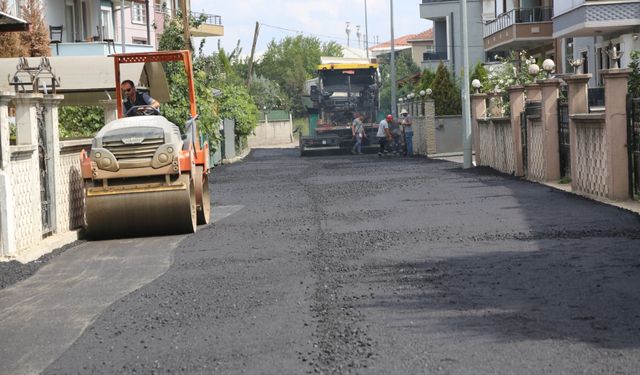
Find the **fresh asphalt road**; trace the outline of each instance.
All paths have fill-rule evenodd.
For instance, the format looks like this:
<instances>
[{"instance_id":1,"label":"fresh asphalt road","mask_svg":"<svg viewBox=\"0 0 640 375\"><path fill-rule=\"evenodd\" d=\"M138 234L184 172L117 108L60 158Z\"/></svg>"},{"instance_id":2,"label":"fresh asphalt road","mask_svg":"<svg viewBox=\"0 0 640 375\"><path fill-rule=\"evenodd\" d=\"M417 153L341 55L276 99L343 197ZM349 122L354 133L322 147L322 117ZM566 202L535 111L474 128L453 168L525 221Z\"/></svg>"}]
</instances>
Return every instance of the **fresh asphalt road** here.
<instances>
[{"instance_id":1,"label":"fresh asphalt road","mask_svg":"<svg viewBox=\"0 0 640 375\"><path fill-rule=\"evenodd\" d=\"M636 374L640 372L640 219L635 214L481 168L463 170L457 164L420 158L409 159L345 156L299 158L295 150L254 150L246 161L216 169L212 179L214 207L244 207L190 236L131 240L133 254L152 258L160 246L169 248L170 260L159 276L142 280L116 293L116 300L94 315L84 314L75 338L50 360L44 374L102 373L337 374ZM118 281L137 271L125 257L120 274L100 278L102 289L119 291ZM58 257L34 276L0 293L0 309L4 309L4 298L33 279L63 266ZM66 300L60 314L76 314L74 305L95 296L80 294ZM20 338L20 329L14 327L15 340L2 335L2 347L12 348L36 337ZM44 327L50 317L32 313L24 326ZM101 242L85 244L87 251L109 245ZM0 332L7 332L5 320L0 318ZM49 297L50 290L33 298ZM95 276L88 271L77 278Z\"/></svg>"}]
</instances>

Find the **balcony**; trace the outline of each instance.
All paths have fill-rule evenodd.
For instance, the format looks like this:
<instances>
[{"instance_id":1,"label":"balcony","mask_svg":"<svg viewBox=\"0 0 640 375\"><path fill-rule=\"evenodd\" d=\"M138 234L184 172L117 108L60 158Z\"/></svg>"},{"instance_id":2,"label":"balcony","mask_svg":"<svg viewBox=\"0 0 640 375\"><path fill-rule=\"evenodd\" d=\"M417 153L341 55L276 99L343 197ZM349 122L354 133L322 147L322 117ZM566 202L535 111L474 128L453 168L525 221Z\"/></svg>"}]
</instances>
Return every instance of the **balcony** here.
<instances>
[{"instance_id":1,"label":"balcony","mask_svg":"<svg viewBox=\"0 0 640 375\"><path fill-rule=\"evenodd\" d=\"M535 8L524 8L514 9L500 15L494 20L484 25L483 29L484 45L486 52L499 47L515 49L529 46L534 42L551 42L553 31L553 7L537 7Z\"/></svg>"},{"instance_id":2,"label":"balcony","mask_svg":"<svg viewBox=\"0 0 640 375\"><path fill-rule=\"evenodd\" d=\"M224 36L224 28L221 20L221 16L203 13L195 12L191 12L192 17L198 20L204 21L196 28L191 27L191 35L195 37L215 37Z\"/></svg>"},{"instance_id":3,"label":"balcony","mask_svg":"<svg viewBox=\"0 0 640 375\"><path fill-rule=\"evenodd\" d=\"M572 7L566 6L557 12L553 20L554 33L553 34L554 38L580 37L593 36L597 34L603 34L623 33L637 29L638 23L638 16L640 13L640 2L636 1L595 1L589 0L585 1L573 0Z\"/></svg>"},{"instance_id":4,"label":"balcony","mask_svg":"<svg viewBox=\"0 0 640 375\"><path fill-rule=\"evenodd\" d=\"M107 56L114 53L122 53L122 45L119 43L109 43L101 41L97 41L93 42L84 42L60 43L57 48L52 43L51 50L53 56ZM151 52L155 50L153 45L143 44L132 44L128 43L124 45L126 53Z\"/></svg>"},{"instance_id":5,"label":"balcony","mask_svg":"<svg viewBox=\"0 0 640 375\"><path fill-rule=\"evenodd\" d=\"M425 52L427 53L423 53L423 61L444 61L448 60L446 52Z\"/></svg>"}]
</instances>

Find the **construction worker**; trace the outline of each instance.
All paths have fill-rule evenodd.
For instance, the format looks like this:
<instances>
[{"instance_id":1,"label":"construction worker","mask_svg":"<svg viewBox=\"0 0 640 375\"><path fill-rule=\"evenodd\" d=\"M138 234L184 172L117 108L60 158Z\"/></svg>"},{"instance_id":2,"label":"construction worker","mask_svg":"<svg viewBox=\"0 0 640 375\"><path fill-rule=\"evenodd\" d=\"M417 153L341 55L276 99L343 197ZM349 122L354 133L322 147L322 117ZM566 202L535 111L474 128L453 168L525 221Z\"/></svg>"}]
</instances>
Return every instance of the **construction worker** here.
<instances>
[{"instance_id":1,"label":"construction worker","mask_svg":"<svg viewBox=\"0 0 640 375\"><path fill-rule=\"evenodd\" d=\"M366 137L366 134L364 128L364 116L358 113L351 126L352 130L352 134L355 141L355 143L351 151L352 154L362 154L361 147L362 149L362 143Z\"/></svg>"},{"instance_id":2,"label":"construction worker","mask_svg":"<svg viewBox=\"0 0 640 375\"><path fill-rule=\"evenodd\" d=\"M378 140L380 146L378 156L382 157L384 152L386 152L387 146L392 139L392 136L389 128L389 124L393 122L393 117L390 113L388 116L379 123L378 130L376 136Z\"/></svg>"},{"instance_id":3,"label":"construction worker","mask_svg":"<svg viewBox=\"0 0 640 375\"><path fill-rule=\"evenodd\" d=\"M412 118L406 109L402 109L401 114L402 119L401 123L403 126L404 139L405 139L406 152L405 156L413 157L413 143L412 138L413 140Z\"/></svg>"},{"instance_id":4,"label":"construction worker","mask_svg":"<svg viewBox=\"0 0 640 375\"><path fill-rule=\"evenodd\" d=\"M123 94L123 100L124 112L125 116L135 116L137 113L129 113L131 108L141 106L149 106L156 110L159 110L160 103L147 94L142 92L137 92L134 85L133 81L129 80L124 80L121 85L121 89ZM132 112L136 112L135 110Z\"/></svg>"}]
</instances>

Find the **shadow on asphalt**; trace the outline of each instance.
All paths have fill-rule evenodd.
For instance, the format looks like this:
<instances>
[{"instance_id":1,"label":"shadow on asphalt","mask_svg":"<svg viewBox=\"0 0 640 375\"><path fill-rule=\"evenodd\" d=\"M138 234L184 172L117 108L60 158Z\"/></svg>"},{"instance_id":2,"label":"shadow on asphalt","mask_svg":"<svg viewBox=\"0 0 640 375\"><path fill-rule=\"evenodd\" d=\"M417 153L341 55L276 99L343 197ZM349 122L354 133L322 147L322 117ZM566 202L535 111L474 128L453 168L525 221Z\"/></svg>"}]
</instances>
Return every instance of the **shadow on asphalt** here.
<instances>
[{"instance_id":1,"label":"shadow on asphalt","mask_svg":"<svg viewBox=\"0 0 640 375\"><path fill-rule=\"evenodd\" d=\"M381 285L391 282L399 292L378 297L363 308L389 309L410 315L416 324L405 328L420 330L428 326L428 320L436 320L442 332L461 331L496 337L506 342L549 339L577 341L604 348L640 348L640 266L640 216L629 212L483 168L465 170L455 167L446 170L488 186L507 187L519 206L503 208L524 211L529 231L486 233L480 236L463 234L457 239L433 239L421 243L425 250L441 248L468 249L462 253L431 261L403 262L372 266L368 283Z\"/></svg>"}]
</instances>

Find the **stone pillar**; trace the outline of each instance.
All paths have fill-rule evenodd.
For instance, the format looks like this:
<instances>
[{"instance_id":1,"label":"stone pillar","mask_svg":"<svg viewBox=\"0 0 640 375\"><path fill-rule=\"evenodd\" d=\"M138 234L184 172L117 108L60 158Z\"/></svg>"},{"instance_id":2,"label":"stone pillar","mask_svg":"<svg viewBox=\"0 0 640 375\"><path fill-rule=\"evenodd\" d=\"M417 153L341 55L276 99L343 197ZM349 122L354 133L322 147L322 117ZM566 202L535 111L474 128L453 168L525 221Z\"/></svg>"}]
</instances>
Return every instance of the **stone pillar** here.
<instances>
[{"instance_id":1,"label":"stone pillar","mask_svg":"<svg viewBox=\"0 0 640 375\"><path fill-rule=\"evenodd\" d=\"M628 148L627 143L627 120L626 105L627 85L628 77L632 70L630 69L611 69L607 70L602 70L601 74L604 80L605 92L605 117L606 121L605 126L605 132L607 148L607 166L608 172L609 198L616 200L624 200L629 198Z\"/></svg>"},{"instance_id":2,"label":"stone pillar","mask_svg":"<svg viewBox=\"0 0 640 375\"><path fill-rule=\"evenodd\" d=\"M0 95L0 256L4 256L9 255L10 250L16 248L15 237L14 204L13 200L12 181L8 170L10 166L10 152L8 108L9 102L14 98L14 94L9 92L1 92Z\"/></svg>"},{"instance_id":3,"label":"stone pillar","mask_svg":"<svg viewBox=\"0 0 640 375\"><path fill-rule=\"evenodd\" d=\"M564 79L568 86L568 105L569 115L588 113L588 102L587 98L588 92L588 83L591 78L592 74L576 74L565 77Z\"/></svg>"},{"instance_id":4,"label":"stone pillar","mask_svg":"<svg viewBox=\"0 0 640 375\"><path fill-rule=\"evenodd\" d=\"M541 118L545 132L544 144L544 153L545 173L544 171L545 180L555 181L560 179L560 164L559 141L558 107L559 89L562 80L553 78L539 81L542 90L541 111Z\"/></svg>"},{"instance_id":5,"label":"stone pillar","mask_svg":"<svg viewBox=\"0 0 640 375\"><path fill-rule=\"evenodd\" d=\"M520 114L524 109L524 104L525 100L524 93L524 87L520 85L509 87L510 113L511 125L514 144L513 143L514 151L515 170L514 172L516 176L524 176L523 147L522 143Z\"/></svg>"},{"instance_id":6,"label":"stone pillar","mask_svg":"<svg viewBox=\"0 0 640 375\"><path fill-rule=\"evenodd\" d=\"M475 152L475 158L476 166L482 165L482 152L480 148L480 136L478 123L478 119L486 117L486 112L487 108L486 103L487 95L482 93L478 93L476 94L471 94L470 98L471 104L472 130L473 148Z\"/></svg>"},{"instance_id":7,"label":"stone pillar","mask_svg":"<svg viewBox=\"0 0 640 375\"><path fill-rule=\"evenodd\" d=\"M436 142L436 138L435 109L434 100L431 98L429 98L424 100L425 119L426 129L425 127L426 134L423 136L426 136L426 149L425 151L426 155L433 154L437 152Z\"/></svg>"},{"instance_id":8,"label":"stone pillar","mask_svg":"<svg viewBox=\"0 0 640 375\"><path fill-rule=\"evenodd\" d=\"M117 108L116 101L117 100L114 99L110 100L103 100L99 101L99 104L103 107L104 113L104 123L105 125L112 121L116 120L117 118Z\"/></svg>"},{"instance_id":9,"label":"stone pillar","mask_svg":"<svg viewBox=\"0 0 640 375\"><path fill-rule=\"evenodd\" d=\"M575 122L571 117L577 114L584 114L588 113L588 102L587 98L588 94L588 83L591 78L592 74L575 74L565 77L564 79L568 86L568 102L569 124L570 150L570 167L573 174L577 169L577 165L576 154L577 156L576 144L577 134ZM572 188L576 189L577 188L572 181Z\"/></svg>"},{"instance_id":10,"label":"stone pillar","mask_svg":"<svg viewBox=\"0 0 640 375\"><path fill-rule=\"evenodd\" d=\"M9 102L14 99L14 94L10 92L0 92L0 170L5 170L9 167L10 157L10 150L9 146L10 142L10 134L8 110Z\"/></svg>"},{"instance_id":11,"label":"stone pillar","mask_svg":"<svg viewBox=\"0 0 640 375\"><path fill-rule=\"evenodd\" d=\"M62 176L58 170L60 158L59 128L58 111L58 107L64 97L63 95L44 95L43 101L43 105L45 109L44 116L46 139L46 146L48 159L47 164L49 195L51 222L52 231L56 234L58 226L58 202L60 198L58 195L58 191L62 184Z\"/></svg>"},{"instance_id":12,"label":"stone pillar","mask_svg":"<svg viewBox=\"0 0 640 375\"><path fill-rule=\"evenodd\" d=\"M16 136L16 145L37 145L38 143L37 105L42 101L43 94L16 94L15 98L16 108L16 123L17 129Z\"/></svg>"},{"instance_id":13,"label":"stone pillar","mask_svg":"<svg viewBox=\"0 0 640 375\"><path fill-rule=\"evenodd\" d=\"M530 83L524 85L526 94L526 100L529 101L541 101L542 99L542 94L540 85L537 83Z\"/></svg>"}]
</instances>

